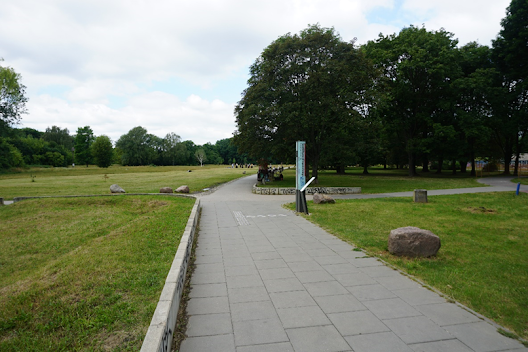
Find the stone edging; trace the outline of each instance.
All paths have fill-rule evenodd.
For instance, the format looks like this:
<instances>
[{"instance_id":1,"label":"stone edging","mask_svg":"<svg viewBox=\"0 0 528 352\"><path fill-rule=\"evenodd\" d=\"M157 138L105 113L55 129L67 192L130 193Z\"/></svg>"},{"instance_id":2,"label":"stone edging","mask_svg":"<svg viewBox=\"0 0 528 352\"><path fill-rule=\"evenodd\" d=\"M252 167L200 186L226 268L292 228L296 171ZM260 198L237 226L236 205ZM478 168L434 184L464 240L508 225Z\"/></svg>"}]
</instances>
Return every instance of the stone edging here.
<instances>
[{"instance_id":1,"label":"stone edging","mask_svg":"<svg viewBox=\"0 0 528 352\"><path fill-rule=\"evenodd\" d=\"M361 193L361 187L309 187L305 190L307 194L313 194L317 193L324 194L357 194ZM267 195L295 195L296 189L292 187L259 187L255 183L252 188L252 193L256 194Z\"/></svg>"},{"instance_id":2,"label":"stone edging","mask_svg":"<svg viewBox=\"0 0 528 352\"><path fill-rule=\"evenodd\" d=\"M157 306L141 348L141 352L170 351L179 308L180 301L184 287L187 269L190 257L200 211L200 200L197 199L188 220L184 233L181 238L177 251L167 278Z\"/></svg>"}]
</instances>

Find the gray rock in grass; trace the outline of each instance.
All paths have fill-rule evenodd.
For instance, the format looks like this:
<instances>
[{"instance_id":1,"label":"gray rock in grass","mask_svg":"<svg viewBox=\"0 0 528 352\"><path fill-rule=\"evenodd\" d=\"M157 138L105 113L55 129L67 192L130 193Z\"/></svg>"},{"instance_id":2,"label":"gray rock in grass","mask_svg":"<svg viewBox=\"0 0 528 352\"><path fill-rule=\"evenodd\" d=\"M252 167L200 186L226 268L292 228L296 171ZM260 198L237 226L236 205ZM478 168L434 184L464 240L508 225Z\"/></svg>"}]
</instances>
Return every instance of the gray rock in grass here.
<instances>
[{"instance_id":1,"label":"gray rock in grass","mask_svg":"<svg viewBox=\"0 0 528 352\"><path fill-rule=\"evenodd\" d=\"M388 246L389 252L397 256L420 257L428 257L435 256L440 248L441 245L440 238L431 232L431 231L409 226L391 230L388 241Z\"/></svg>"},{"instance_id":2,"label":"gray rock in grass","mask_svg":"<svg viewBox=\"0 0 528 352\"><path fill-rule=\"evenodd\" d=\"M118 185L116 184L114 184L110 186L110 189L111 193L126 193L125 190Z\"/></svg>"}]
</instances>

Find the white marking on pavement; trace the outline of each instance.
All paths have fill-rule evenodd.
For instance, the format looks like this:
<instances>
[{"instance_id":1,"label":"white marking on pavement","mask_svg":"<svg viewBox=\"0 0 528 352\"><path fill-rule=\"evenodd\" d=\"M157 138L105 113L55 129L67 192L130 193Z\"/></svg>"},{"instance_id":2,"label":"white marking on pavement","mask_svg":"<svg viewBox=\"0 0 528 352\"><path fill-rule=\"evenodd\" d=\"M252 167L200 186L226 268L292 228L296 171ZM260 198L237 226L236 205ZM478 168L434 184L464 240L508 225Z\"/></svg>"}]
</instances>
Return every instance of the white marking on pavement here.
<instances>
[{"instance_id":1,"label":"white marking on pavement","mask_svg":"<svg viewBox=\"0 0 528 352\"><path fill-rule=\"evenodd\" d=\"M239 226L246 225L250 225L246 218L245 217L242 213L241 211L233 211L233 215L234 214L237 221L239 225Z\"/></svg>"}]
</instances>

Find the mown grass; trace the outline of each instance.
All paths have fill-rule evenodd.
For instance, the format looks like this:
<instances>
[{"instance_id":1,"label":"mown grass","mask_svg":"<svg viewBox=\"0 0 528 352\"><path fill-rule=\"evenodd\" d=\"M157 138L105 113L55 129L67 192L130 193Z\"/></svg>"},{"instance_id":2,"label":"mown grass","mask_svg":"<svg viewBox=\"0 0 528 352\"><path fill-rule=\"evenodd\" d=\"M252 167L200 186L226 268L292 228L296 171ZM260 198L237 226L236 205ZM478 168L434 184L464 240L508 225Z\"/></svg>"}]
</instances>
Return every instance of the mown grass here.
<instances>
[{"instance_id":1,"label":"mown grass","mask_svg":"<svg viewBox=\"0 0 528 352\"><path fill-rule=\"evenodd\" d=\"M375 168L369 169L369 175L362 175L363 168L348 168L345 174L338 174L334 171L326 171L324 170L319 172L319 182L317 185L311 184L310 187L361 187L361 193L367 194L399 192L411 191L415 189L445 189L479 187L485 187L485 185L478 183L475 177L470 177L469 172L453 175L449 172L445 171L441 174L437 174L433 172L425 173L421 173L416 177L408 177L408 170L398 169L389 169ZM295 187L295 169L290 169L283 172L284 180L271 182L261 187Z\"/></svg>"},{"instance_id":2,"label":"mown grass","mask_svg":"<svg viewBox=\"0 0 528 352\"><path fill-rule=\"evenodd\" d=\"M523 338L528 338L528 246L528 194L518 195L509 192L501 193L455 195L429 197L429 204L414 203L408 198L369 199L361 200L338 200L335 205L319 205L309 202L310 219L337 236L394 265L487 317L510 329ZM405 226L414 226L430 230L441 238L442 246L436 258L429 259L412 259L397 257L388 253L388 233L393 229ZM288 206L294 210L294 203Z\"/></svg>"},{"instance_id":3,"label":"mown grass","mask_svg":"<svg viewBox=\"0 0 528 352\"><path fill-rule=\"evenodd\" d=\"M128 193L159 193L160 187L171 187L175 189L182 185L188 185L191 193L221 184L243 176L244 171L248 174L253 174L257 172L256 168L251 169L229 168L225 166L191 166L159 167L152 166L130 167L115 165L105 169L93 166L89 167L79 166L72 168L36 168L19 170L19 172L0 175L0 197L7 199L24 196L75 195L108 194L110 185L117 184L123 188Z\"/></svg>"},{"instance_id":4,"label":"mown grass","mask_svg":"<svg viewBox=\"0 0 528 352\"><path fill-rule=\"evenodd\" d=\"M0 261L0 351L68 351L79 350L102 351L136 351L140 348L160 295L166 277L195 200L190 198L151 196L115 196L109 197L43 199L28 200L0 208L0 217L2 221Z\"/></svg>"}]
</instances>

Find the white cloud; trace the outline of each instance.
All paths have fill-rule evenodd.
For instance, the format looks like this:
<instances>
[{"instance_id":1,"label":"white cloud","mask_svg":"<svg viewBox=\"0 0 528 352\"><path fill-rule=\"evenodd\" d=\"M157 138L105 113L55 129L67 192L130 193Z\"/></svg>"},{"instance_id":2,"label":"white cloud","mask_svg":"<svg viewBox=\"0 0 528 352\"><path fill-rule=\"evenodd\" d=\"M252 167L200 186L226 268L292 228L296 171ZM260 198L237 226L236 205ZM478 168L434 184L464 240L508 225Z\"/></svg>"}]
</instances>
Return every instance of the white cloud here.
<instances>
[{"instance_id":1,"label":"white cloud","mask_svg":"<svg viewBox=\"0 0 528 352\"><path fill-rule=\"evenodd\" d=\"M72 132L85 125L91 126L98 135L107 134L114 140L139 124L160 137L171 131L200 144L231 136L235 127L233 109L246 85L248 69L265 47L284 33L297 33L311 23L334 28L346 42L357 36L359 44L375 39L379 33L390 34L401 30L395 24L412 18L416 25L425 24L428 30L442 27L451 32L463 43L474 40L487 45L497 34L509 0L454 1L456 0L272 0L261 2L242 0L155 0L148 2L140 0L92 0L88 1L40 0L0 0L0 56L21 75L30 99L29 108L30 114L23 117L23 125L42 130L51 125L66 127ZM388 20L369 24L368 15L380 10L400 17L401 21Z\"/></svg>"}]
</instances>

